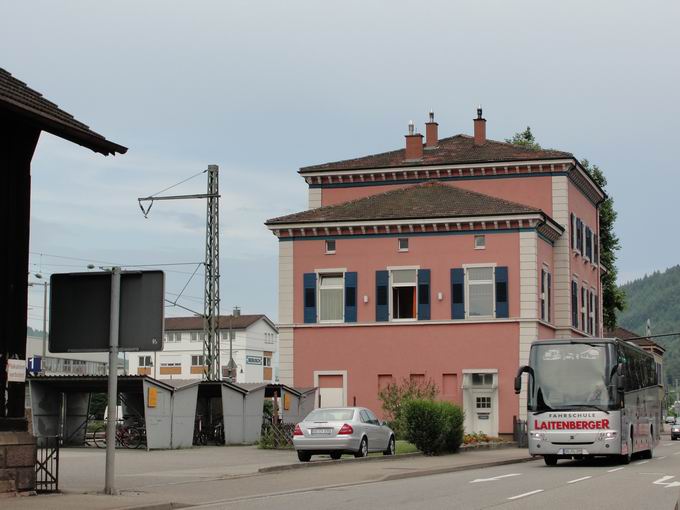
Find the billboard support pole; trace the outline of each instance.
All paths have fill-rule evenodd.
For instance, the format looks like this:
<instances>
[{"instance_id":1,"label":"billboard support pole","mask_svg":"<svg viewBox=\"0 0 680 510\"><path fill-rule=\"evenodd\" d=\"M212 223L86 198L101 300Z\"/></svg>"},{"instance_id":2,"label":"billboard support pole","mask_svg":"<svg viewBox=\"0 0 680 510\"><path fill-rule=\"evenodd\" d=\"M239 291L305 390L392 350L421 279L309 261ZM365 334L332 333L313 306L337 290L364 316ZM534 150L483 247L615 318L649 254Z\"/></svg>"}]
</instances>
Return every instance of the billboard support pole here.
<instances>
[{"instance_id":1,"label":"billboard support pole","mask_svg":"<svg viewBox=\"0 0 680 510\"><path fill-rule=\"evenodd\" d=\"M117 412L117 379L119 332L120 292L121 271L120 267L112 267L111 272L111 292L110 317L109 362L108 387L108 410L106 432L106 460L105 483L105 494L115 495L115 456Z\"/></svg>"}]
</instances>

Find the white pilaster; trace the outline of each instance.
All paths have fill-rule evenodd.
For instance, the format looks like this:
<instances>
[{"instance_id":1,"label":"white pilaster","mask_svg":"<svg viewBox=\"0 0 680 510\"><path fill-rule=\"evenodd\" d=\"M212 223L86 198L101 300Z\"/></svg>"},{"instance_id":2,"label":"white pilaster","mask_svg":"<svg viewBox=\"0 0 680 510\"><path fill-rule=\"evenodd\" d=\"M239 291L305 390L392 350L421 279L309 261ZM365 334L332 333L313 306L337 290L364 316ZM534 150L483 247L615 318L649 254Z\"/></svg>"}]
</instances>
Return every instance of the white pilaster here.
<instances>
[{"instance_id":1,"label":"white pilaster","mask_svg":"<svg viewBox=\"0 0 680 510\"><path fill-rule=\"evenodd\" d=\"M531 343L538 339L538 291L539 287L538 266L538 237L535 231L519 233L520 255L520 317L526 319L536 319L536 322L530 321L519 322L519 366L528 364ZM527 413L526 409L527 403L527 377L525 374L523 384L524 391L520 392L518 414L521 419L526 419Z\"/></svg>"},{"instance_id":2,"label":"white pilaster","mask_svg":"<svg viewBox=\"0 0 680 510\"><path fill-rule=\"evenodd\" d=\"M570 245L569 238L570 234L568 199L568 176L552 176L552 193L553 219L565 228L565 232L554 244L553 252L554 270L553 284L554 298L554 323L558 329L556 336L570 336L570 294L571 290L570 263Z\"/></svg>"},{"instance_id":3,"label":"white pilaster","mask_svg":"<svg viewBox=\"0 0 680 510\"><path fill-rule=\"evenodd\" d=\"M294 355L293 350L293 308L294 292L293 269L293 241L279 241L279 278L278 301L279 333L279 378L281 383L293 386Z\"/></svg>"},{"instance_id":4,"label":"white pilaster","mask_svg":"<svg viewBox=\"0 0 680 510\"><path fill-rule=\"evenodd\" d=\"M308 201L309 209L313 209L316 208L321 207L322 203L322 192L321 188L309 188Z\"/></svg>"}]
</instances>

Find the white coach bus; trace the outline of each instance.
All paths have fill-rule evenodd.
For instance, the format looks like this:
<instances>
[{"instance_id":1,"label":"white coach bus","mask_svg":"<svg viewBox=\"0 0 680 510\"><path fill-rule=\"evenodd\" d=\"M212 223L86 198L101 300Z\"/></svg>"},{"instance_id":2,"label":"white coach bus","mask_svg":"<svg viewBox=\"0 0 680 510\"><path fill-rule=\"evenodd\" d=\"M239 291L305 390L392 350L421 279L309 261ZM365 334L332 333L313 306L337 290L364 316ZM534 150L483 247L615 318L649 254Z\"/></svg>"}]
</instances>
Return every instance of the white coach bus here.
<instances>
[{"instance_id":1,"label":"white coach bus","mask_svg":"<svg viewBox=\"0 0 680 510\"><path fill-rule=\"evenodd\" d=\"M540 340L532 344L528 366L520 367L515 382L515 393L521 393L522 373L528 373L528 404L527 423L529 454L542 455L547 465L554 466L559 459L571 459L598 456L616 456L625 464L629 463L634 453L650 459L659 438L662 401L662 390L652 355L632 344L616 339L593 339Z\"/></svg>"}]
</instances>

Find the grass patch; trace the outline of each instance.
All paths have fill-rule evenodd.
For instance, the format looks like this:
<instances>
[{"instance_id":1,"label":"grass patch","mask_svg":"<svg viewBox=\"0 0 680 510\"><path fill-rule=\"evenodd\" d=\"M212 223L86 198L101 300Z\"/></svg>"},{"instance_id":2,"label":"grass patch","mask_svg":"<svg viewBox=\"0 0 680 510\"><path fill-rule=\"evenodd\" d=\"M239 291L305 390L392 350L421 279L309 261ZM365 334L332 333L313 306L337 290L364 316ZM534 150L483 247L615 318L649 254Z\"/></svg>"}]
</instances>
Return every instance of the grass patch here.
<instances>
[{"instance_id":1,"label":"grass patch","mask_svg":"<svg viewBox=\"0 0 680 510\"><path fill-rule=\"evenodd\" d=\"M419 451L414 444L404 440L396 440L396 454L399 455L399 454L414 453Z\"/></svg>"}]
</instances>

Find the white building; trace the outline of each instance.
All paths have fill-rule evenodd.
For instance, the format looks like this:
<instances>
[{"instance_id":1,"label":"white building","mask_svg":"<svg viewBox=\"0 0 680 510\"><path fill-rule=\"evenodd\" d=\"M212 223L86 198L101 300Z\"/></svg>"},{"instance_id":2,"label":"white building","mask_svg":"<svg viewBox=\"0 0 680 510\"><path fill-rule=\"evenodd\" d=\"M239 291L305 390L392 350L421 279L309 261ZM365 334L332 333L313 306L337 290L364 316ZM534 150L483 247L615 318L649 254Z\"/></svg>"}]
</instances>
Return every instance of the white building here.
<instances>
[{"instance_id":1,"label":"white building","mask_svg":"<svg viewBox=\"0 0 680 510\"><path fill-rule=\"evenodd\" d=\"M229 339L230 321L233 334L233 357L237 367L236 383L275 382L274 360L278 346L278 331L274 323L262 313L255 315L244 315L234 318L230 316L219 316L220 340L220 360L222 373L226 378L226 367L229 361ZM163 350L159 352L150 352L128 353L129 373L147 375L159 379L201 379L204 371L203 344L203 318L197 317L174 317L165 319L165 334Z\"/></svg>"},{"instance_id":2,"label":"white building","mask_svg":"<svg viewBox=\"0 0 680 510\"><path fill-rule=\"evenodd\" d=\"M32 360L38 358L40 359L39 365L41 372L47 375L106 375L108 372L108 353L103 352L91 353L54 353L50 352L47 344L47 340L40 336L27 336L26 358L29 362L28 367L37 366L32 364ZM120 360L119 371L120 371L123 360ZM45 352L45 357L42 356L43 348Z\"/></svg>"}]
</instances>

